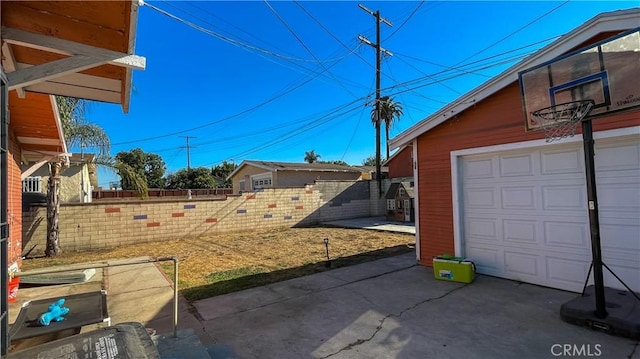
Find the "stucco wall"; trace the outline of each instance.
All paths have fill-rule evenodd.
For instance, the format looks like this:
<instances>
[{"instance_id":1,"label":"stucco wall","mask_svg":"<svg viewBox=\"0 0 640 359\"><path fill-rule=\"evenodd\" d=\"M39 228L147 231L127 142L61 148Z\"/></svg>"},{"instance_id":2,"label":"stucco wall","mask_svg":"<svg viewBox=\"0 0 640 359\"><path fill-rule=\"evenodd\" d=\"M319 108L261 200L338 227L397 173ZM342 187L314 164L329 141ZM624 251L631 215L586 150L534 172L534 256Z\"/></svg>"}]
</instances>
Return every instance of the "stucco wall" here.
<instances>
[{"instance_id":1,"label":"stucco wall","mask_svg":"<svg viewBox=\"0 0 640 359\"><path fill-rule=\"evenodd\" d=\"M61 202L83 202L81 196L81 184L84 184L85 192L87 194L85 197L85 201L91 201L91 193L88 169L86 165L72 165L66 169L65 167L61 173L60 192L60 198ZM41 176L41 191L46 194L49 175L49 168L47 164L45 164L30 176Z\"/></svg>"},{"instance_id":2,"label":"stucco wall","mask_svg":"<svg viewBox=\"0 0 640 359\"><path fill-rule=\"evenodd\" d=\"M143 242L170 240L183 237L196 237L210 234L264 228L303 226L336 219L363 217L380 214L372 213L371 208L380 208L379 197L371 194L369 181L321 181L314 185L292 188L271 188L220 199L205 199L153 201L129 201L97 202L81 204L62 204L60 210L60 239L62 249L68 251L99 249ZM46 237L46 207L33 207L30 211L24 213L23 239L26 250L36 246L31 255L44 253Z\"/></svg>"},{"instance_id":3,"label":"stucco wall","mask_svg":"<svg viewBox=\"0 0 640 359\"><path fill-rule=\"evenodd\" d=\"M270 172L270 171L265 169L249 165L244 165L232 178L232 185L234 192L234 194L238 194L240 191L240 181L244 179L245 181L245 191L251 191L251 183L250 176ZM275 175L273 179L275 182Z\"/></svg>"}]
</instances>

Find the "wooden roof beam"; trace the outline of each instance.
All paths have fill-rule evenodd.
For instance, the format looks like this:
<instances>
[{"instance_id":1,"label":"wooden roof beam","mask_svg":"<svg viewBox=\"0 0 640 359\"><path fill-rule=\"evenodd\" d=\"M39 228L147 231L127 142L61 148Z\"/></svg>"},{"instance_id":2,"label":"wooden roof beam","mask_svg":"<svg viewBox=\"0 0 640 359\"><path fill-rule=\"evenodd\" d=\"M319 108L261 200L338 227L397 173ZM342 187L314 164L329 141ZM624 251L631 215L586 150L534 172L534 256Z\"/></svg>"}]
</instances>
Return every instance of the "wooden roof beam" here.
<instances>
[{"instance_id":1,"label":"wooden roof beam","mask_svg":"<svg viewBox=\"0 0 640 359\"><path fill-rule=\"evenodd\" d=\"M12 72L17 70L17 64L10 44L6 42L2 42L2 49L3 59L2 64L4 68L5 68L7 72ZM24 99L25 97L25 93L24 88L20 87L16 88L17 92L19 98Z\"/></svg>"},{"instance_id":2,"label":"wooden roof beam","mask_svg":"<svg viewBox=\"0 0 640 359\"><path fill-rule=\"evenodd\" d=\"M50 36L25 31L13 28L2 27L2 37L4 41L14 44L69 56L80 55L102 59L108 61L106 63L122 67L144 70L146 65L146 58L136 55L132 55L79 43Z\"/></svg>"}]
</instances>

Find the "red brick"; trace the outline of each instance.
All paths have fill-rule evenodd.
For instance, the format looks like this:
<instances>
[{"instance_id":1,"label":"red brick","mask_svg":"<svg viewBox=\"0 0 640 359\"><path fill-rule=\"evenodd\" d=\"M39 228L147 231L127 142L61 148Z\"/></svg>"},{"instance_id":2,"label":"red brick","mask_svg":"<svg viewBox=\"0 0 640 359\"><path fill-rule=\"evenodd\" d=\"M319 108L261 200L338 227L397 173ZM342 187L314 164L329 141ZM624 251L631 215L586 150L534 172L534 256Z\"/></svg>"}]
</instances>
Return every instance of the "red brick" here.
<instances>
[{"instance_id":1,"label":"red brick","mask_svg":"<svg viewBox=\"0 0 640 359\"><path fill-rule=\"evenodd\" d=\"M217 218L208 218L204 221L207 223L217 223Z\"/></svg>"},{"instance_id":2,"label":"red brick","mask_svg":"<svg viewBox=\"0 0 640 359\"><path fill-rule=\"evenodd\" d=\"M148 222L147 225L147 227L158 227L160 226L160 222Z\"/></svg>"},{"instance_id":3,"label":"red brick","mask_svg":"<svg viewBox=\"0 0 640 359\"><path fill-rule=\"evenodd\" d=\"M277 204L270 204L269 203L268 208L276 208L277 206Z\"/></svg>"},{"instance_id":4,"label":"red brick","mask_svg":"<svg viewBox=\"0 0 640 359\"><path fill-rule=\"evenodd\" d=\"M182 212L178 212L180 213L172 213L172 217L184 217L185 214Z\"/></svg>"},{"instance_id":5,"label":"red brick","mask_svg":"<svg viewBox=\"0 0 640 359\"><path fill-rule=\"evenodd\" d=\"M306 194L312 194L313 192L313 190L306 190L306 192L305 190Z\"/></svg>"},{"instance_id":6,"label":"red brick","mask_svg":"<svg viewBox=\"0 0 640 359\"><path fill-rule=\"evenodd\" d=\"M299 205L295 206L296 211L297 210L299 210L303 209L303 206L302 205Z\"/></svg>"},{"instance_id":7,"label":"red brick","mask_svg":"<svg viewBox=\"0 0 640 359\"><path fill-rule=\"evenodd\" d=\"M256 197L256 195L254 194L250 195L249 195L245 198L248 200L257 198Z\"/></svg>"},{"instance_id":8,"label":"red brick","mask_svg":"<svg viewBox=\"0 0 640 359\"><path fill-rule=\"evenodd\" d=\"M104 212L107 213L118 213L120 212L120 208L115 208L111 207L113 208L105 208Z\"/></svg>"}]
</instances>

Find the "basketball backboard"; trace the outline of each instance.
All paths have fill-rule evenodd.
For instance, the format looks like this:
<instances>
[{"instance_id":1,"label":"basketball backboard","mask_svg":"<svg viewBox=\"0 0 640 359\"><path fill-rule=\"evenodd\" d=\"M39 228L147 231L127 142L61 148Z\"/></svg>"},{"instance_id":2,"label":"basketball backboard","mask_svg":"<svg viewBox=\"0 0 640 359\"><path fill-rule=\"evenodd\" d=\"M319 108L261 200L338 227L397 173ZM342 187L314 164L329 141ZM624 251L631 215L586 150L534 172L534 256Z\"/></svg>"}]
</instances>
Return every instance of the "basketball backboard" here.
<instances>
[{"instance_id":1,"label":"basketball backboard","mask_svg":"<svg viewBox=\"0 0 640 359\"><path fill-rule=\"evenodd\" d=\"M595 103L587 118L591 118L640 107L640 27L617 36L520 72L519 79L522 97L526 131L537 130L540 126L532 112L551 106L572 101L593 100Z\"/></svg>"}]
</instances>

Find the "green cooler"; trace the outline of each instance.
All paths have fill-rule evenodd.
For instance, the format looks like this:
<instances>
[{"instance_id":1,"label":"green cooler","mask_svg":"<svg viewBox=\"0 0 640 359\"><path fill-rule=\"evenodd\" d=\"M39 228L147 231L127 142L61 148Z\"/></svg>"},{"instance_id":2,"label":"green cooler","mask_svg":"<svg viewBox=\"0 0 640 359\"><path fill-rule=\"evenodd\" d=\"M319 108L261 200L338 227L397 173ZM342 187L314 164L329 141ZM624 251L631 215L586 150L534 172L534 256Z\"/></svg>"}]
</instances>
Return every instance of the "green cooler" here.
<instances>
[{"instance_id":1,"label":"green cooler","mask_svg":"<svg viewBox=\"0 0 640 359\"><path fill-rule=\"evenodd\" d=\"M471 283L475 277L475 264L470 260L460 257L455 257L448 255L441 255L433 259L433 269L435 278L439 280L467 283Z\"/></svg>"}]
</instances>

